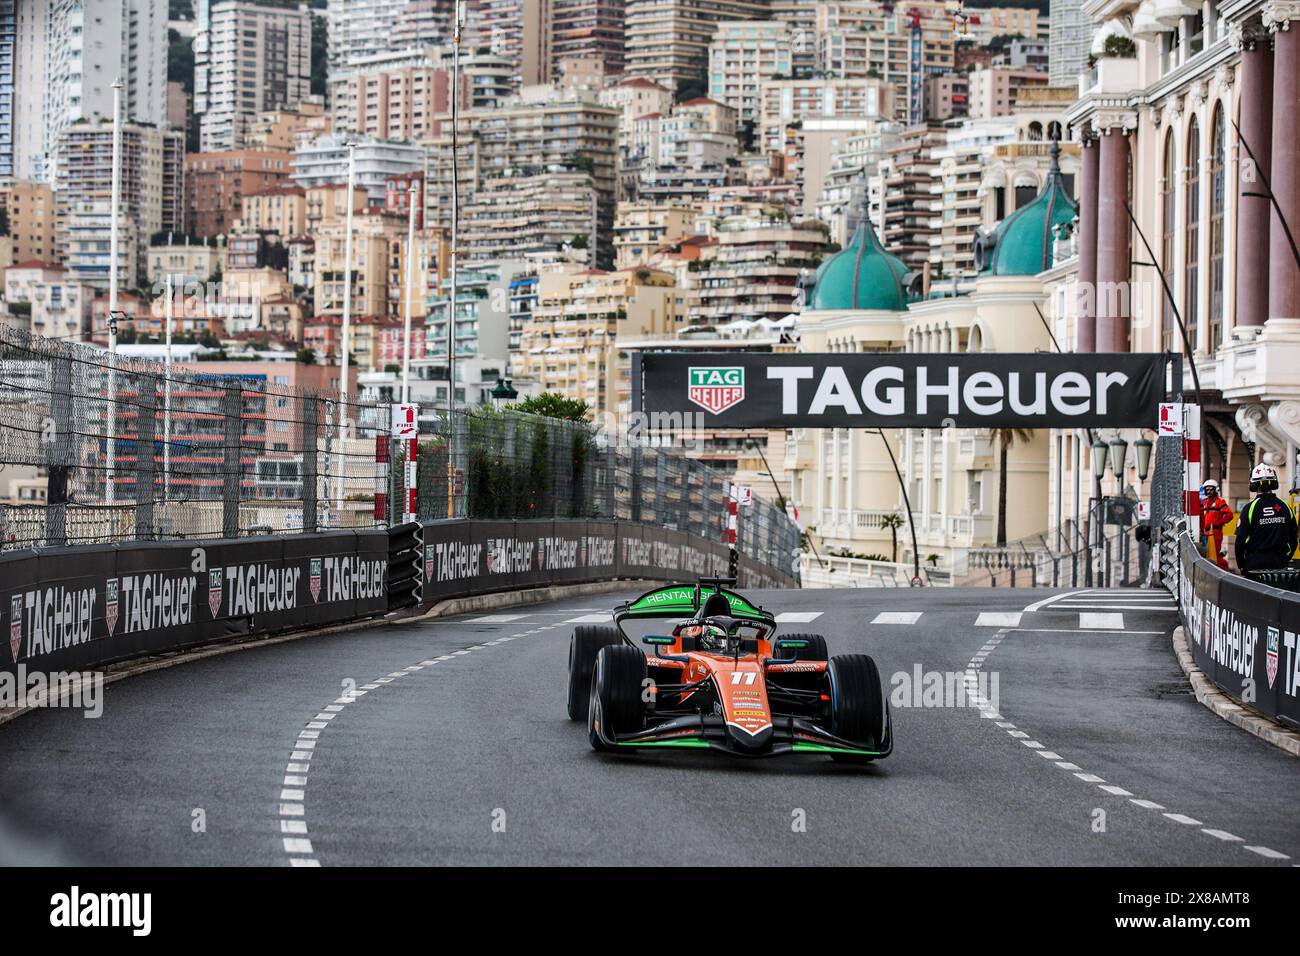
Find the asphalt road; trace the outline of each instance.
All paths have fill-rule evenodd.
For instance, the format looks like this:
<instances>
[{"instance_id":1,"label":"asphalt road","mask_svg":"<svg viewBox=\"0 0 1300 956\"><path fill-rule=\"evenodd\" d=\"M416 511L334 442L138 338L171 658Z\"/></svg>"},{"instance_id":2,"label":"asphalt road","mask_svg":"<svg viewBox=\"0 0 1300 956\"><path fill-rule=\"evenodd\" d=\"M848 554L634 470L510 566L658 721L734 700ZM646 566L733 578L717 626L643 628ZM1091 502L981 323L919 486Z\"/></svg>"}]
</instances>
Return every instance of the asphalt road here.
<instances>
[{"instance_id":1,"label":"asphalt road","mask_svg":"<svg viewBox=\"0 0 1300 956\"><path fill-rule=\"evenodd\" d=\"M816 617L785 629L824 633L834 653L871 652L884 676L932 671L983 677L999 717L986 719L970 706L896 707L894 756L865 768L838 765L817 755L752 761L690 751L599 756L564 712L567 643L574 619L602 613L617 600L611 594L484 614L310 638L193 662L110 685L99 720L66 709L35 712L0 728L0 863L274 865L441 864L815 864L1291 865L1300 860L1300 762L1219 720L1191 697L1169 644L1174 613L1149 591L933 590L756 592L757 600L777 611ZM873 623L885 611L901 623Z\"/></svg>"}]
</instances>

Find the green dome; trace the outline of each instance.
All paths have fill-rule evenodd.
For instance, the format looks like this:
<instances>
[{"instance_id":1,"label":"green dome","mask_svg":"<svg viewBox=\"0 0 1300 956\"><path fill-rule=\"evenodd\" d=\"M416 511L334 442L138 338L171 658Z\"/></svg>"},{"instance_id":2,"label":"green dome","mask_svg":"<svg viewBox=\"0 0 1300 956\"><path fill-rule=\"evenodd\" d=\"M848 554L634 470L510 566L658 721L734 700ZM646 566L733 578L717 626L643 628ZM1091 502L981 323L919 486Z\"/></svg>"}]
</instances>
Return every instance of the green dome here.
<instances>
[{"instance_id":1,"label":"green dome","mask_svg":"<svg viewBox=\"0 0 1300 956\"><path fill-rule=\"evenodd\" d=\"M866 216L864 216L848 246L824 262L817 270L811 304L812 310L903 310L907 300L903 282L907 269L901 259L886 252L880 243Z\"/></svg>"},{"instance_id":2,"label":"green dome","mask_svg":"<svg viewBox=\"0 0 1300 956\"><path fill-rule=\"evenodd\" d=\"M976 265L980 274L1000 276L1035 275L1050 267L1054 227L1071 224L1077 214L1077 206L1064 188L1059 167L1059 141L1053 141L1051 168L1042 191L1032 202L1014 212L1000 223L991 234L978 234L975 244Z\"/></svg>"}]
</instances>

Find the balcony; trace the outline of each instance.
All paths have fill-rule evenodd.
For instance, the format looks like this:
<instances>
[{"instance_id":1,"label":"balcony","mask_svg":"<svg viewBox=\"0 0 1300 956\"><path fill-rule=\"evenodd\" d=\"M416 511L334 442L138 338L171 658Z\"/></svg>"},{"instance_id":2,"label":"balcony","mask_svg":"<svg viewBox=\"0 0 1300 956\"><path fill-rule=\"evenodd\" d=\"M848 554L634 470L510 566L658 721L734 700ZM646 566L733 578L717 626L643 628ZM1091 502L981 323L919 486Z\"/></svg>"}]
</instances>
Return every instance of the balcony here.
<instances>
[{"instance_id":1,"label":"balcony","mask_svg":"<svg viewBox=\"0 0 1300 956\"><path fill-rule=\"evenodd\" d=\"M1240 329L1219 349L1220 371L1219 382L1226 400L1233 403L1255 400L1268 402L1300 399L1300 381L1295 370L1300 367L1300 319L1271 318L1258 332L1250 329Z\"/></svg>"}]
</instances>

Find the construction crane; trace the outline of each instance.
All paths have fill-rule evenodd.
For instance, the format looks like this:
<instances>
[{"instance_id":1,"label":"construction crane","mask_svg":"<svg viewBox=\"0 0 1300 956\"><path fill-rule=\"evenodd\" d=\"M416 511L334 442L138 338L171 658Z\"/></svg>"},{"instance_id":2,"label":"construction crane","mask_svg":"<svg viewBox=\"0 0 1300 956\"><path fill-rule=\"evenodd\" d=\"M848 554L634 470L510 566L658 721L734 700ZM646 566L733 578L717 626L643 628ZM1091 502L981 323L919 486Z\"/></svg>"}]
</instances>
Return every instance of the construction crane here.
<instances>
[{"instance_id":1,"label":"construction crane","mask_svg":"<svg viewBox=\"0 0 1300 956\"><path fill-rule=\"evenodd\" d=\"M904 14L909 30L908 81L908 126L915 126L924 122L924 69L923 20L938 19L941 15L936 11L911 6ZM954 34L959 37L969 36L970 26L980 24L980 16L966 13L960 2L944 9L943 15L950 20ZM895 9L890 5L885 5L885 13L892 13Z\"/></svg>"}]
</instances>

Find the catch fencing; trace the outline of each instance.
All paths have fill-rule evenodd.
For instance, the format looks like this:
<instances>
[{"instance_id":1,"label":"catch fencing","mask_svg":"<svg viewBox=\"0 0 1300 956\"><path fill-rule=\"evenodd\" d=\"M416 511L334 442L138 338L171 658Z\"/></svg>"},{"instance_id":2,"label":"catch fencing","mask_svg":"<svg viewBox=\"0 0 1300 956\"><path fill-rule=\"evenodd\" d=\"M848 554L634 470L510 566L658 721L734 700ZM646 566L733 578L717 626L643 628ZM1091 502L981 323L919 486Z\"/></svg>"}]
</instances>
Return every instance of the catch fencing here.
<instances>
[{"instance_id":1,"label":"catch fencing","mask_svg":"<svg viewBox=\"0 0 1300 956\"><path fill-rule=\"evenodd\" d=\"M202 372L125 358L82 344L37 338L0 328L0 465L19 491L0 507L0 550L149 541L382 529L401 515L376 515L377 492L391 502L404 501L404 469L398 466L399 443L381 440L390 430L391 405L342 399L337 390L294 387L292 363L208 363ZM417 519L605 519L644 523L720 542L731 478L674 449L603 443L589 425L482 406L421 416L417 464ZM782 510L758 498L742 512L738 547L742 555L787 573L794 572L801 535ZM312 375L327 382L329 369Z\"/></svg>"}]
</instances>

